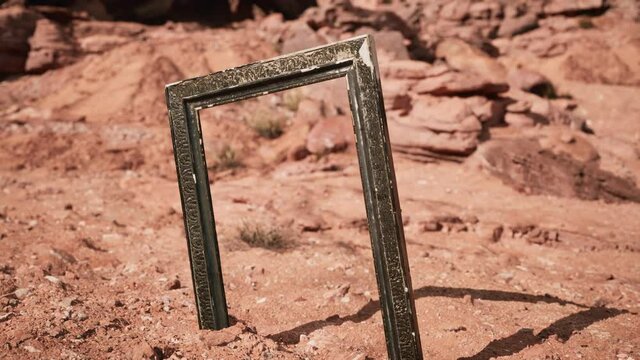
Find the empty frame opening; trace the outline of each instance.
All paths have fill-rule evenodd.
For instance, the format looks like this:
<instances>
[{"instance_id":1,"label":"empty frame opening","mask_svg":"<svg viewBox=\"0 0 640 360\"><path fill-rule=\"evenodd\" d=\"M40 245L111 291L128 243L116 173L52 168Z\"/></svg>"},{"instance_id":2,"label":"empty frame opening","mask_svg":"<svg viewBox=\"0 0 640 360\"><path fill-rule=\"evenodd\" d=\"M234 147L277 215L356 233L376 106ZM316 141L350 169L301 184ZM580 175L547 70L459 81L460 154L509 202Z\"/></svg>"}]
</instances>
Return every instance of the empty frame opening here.
<instances>
[{"instance_id":1,"label":"empty frame opening","mask_svg":"<svg viewBox=\"0 0 640 360\"><path fill-rule=\"evenodd\" d=\"M384 332L378 303L371 305L378 295L353 128L353 121L344 77L258 97L200 110L199 119L209 178L229 315L256 326L259 333L286 343L311 341L319 336L337 341L349 337L369 351L385 357ZM371 331L371 323L375 324L377 331Z\"/></svg>"}]
</instances>

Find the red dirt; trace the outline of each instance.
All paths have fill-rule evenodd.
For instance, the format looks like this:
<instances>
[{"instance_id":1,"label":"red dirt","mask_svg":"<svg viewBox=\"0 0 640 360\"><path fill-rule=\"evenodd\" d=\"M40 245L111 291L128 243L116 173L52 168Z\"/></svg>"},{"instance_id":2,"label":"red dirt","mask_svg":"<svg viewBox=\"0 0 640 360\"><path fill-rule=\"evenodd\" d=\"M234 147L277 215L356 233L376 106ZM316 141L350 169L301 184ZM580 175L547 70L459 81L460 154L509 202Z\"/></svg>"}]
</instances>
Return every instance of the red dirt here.
<instances>
[{"instance_id":1,"label":"red dirt","mask_svg":"<svg viewBox=\"0 0 640 360\"><path fill-rule=\"evenodd\" d=\"M351 143L341 152L304 156L307 133L320 118L331 118L345 109L344 82L338 81L203 111L202 123L211 171L213 201L222 250L222 263L232 327L221 331L198 330L182 217L163 93L164 84L277 55L267 22L249 21L227 28L212 29L190 24L152 26L77 20L76 43L99 35L108 26L121 37L115 45L79 55L74 62L39 74L25 74L0 81L0 327L0 359L198 358L219 359L382 359L386 352L356 155ZM450 163L446 154L415 157L394 153L423 350L428 359L640 359L640 204L617 196L592 196L582 200L576 186L542 181L517 186L488 170L485 147L521 139L555 141L537 160L560 156L585 164L631 185L640 177L640 109L638 102L640 24L622 18L615 9L594 18L595 29L575 28L548 38L579 38L560 56L540 57L517 44L547 27L496 42L505 52L496 59L509 70L522 66L545 75L561 94L570 94L577 106L573 113L586 119L592 135L558 122L525 128L483 125L490 136L479 135L480 151ZM286 249L251 248L237 234L243 223L275 229L290 242ZM262 138L247 125L255 115L267 113L283 121L284 135L274 140ZM214 166L224 144L234 151L238 167ZM389 109L389 118L411 123L413 114ZM576 63L586 52L617 58ZM411 94L413 102L442 99ZM383 77L383 85L394 81L391 75ZM382 67L391 62L381 54ZM607 56L603 47L616 48Z\"/></svg>"}]
</instances>

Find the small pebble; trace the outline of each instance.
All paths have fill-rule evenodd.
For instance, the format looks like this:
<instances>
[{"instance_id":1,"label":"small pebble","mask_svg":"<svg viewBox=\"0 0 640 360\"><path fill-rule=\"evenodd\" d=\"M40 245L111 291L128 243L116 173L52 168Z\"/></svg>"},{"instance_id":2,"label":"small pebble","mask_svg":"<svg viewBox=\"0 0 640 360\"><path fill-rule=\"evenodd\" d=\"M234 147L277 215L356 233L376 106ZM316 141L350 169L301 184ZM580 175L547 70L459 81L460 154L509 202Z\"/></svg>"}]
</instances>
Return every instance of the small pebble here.
<instances>
[{"instance_id":1,"label":"small pebble","mask_svg":"<svg viewBox=\"0 0 640 360\"><path fill-rule=\"evenodd\" d=\"M166 285L167 290L174 290L182 288L181 287L180 279L176 278L167 283L167 287Z\"/></svg>"},{"instance_id":2,"label":"small pebble","mask_svg":"<svg viewBox=\"0 0 640 360\"><path fill-rule=\"evenodd\" d=\"M14 295L17 299L21 300L27 297L30 293L30 289L26 288L20 288L14 291Z\"/></svg>"}]
</instances>

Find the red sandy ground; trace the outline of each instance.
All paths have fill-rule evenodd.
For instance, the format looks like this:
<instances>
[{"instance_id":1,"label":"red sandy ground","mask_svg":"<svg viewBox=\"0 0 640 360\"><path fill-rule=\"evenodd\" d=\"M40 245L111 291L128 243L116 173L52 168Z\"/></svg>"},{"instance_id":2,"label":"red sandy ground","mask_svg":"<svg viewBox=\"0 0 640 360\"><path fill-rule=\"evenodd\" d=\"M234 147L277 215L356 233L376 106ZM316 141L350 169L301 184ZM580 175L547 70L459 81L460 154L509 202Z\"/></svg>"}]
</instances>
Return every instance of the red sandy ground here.
<instances>
[{"instance_id":1,"label":"red sandy ground","mask_svg":"<svg viewBox=\"0 0 640 360\"><path fill-rule=\"evenodd\" d=\"M131 43L46 74L22 77L0 84L4 108L29 91L35 98L19 106L52 111L47 117L36 114L29 122L0 121L0 359L200 358L223 359L385 359L386 352L356 156L351 147L347 152L293 162L270 162L268 152L287 139L268 141L224 121L233 121L235 104L202 117L222 123L207 130L211 140L226 138L245 144L245 167L212 175L213 202L221 238L223 269L230 313L236 325L220 332L198 331L183 224L162 90L164 83L275 55L268 45L252 39L250 55L244 50L252 29L201 31L195 44L182 42L193 33L157 29L146 43ZM428 359L488 359L501 356L518 359L640 359L640 204L612 203L519 193L480 169L473 157L463 163L417 163L396 155L396 168L423 350ZM555 81L562 91L570 91L588 114L596 133L604 139L638 140L638 88L564 81L553 59L530 63ZM280 226L295 246L282 252L250 247L238 240L237 229L243 221ZM468 222L464 231L423 232L420 222L435 215L455 215ZM535 243L511 230L523 225L556 231L559 240ZM488 239L499 224L505 231L497 243ZM640 174L637 161L626 165L633 175ZM509 129L497 129L492 137L508 136ZM317 231L300 231L300 224L311 224ZM168 57L179 67L163 66L163 57Z\"/></svg>"}]
</instances>

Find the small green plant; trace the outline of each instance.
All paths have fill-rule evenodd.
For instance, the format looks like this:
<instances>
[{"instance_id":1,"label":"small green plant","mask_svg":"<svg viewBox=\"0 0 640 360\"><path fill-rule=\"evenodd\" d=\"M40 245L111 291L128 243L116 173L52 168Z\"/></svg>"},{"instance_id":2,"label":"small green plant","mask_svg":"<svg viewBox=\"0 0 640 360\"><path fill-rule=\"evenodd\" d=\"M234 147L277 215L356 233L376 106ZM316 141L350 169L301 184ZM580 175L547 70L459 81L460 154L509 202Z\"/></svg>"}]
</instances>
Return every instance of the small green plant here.
<instances>
[{"instance_id":1,"label":"small green plant","mask_svg":"<svg viewBox=\"0 0 640 360\"><path fill-rule=\"evenodd\" d=\"M216 170L222 170L233 169L241 166L241 163L238 158L235 150L228 144L224 144L215 154L215 161L213 167Z\"/></svg>"},{"instance_id":2,"label":"small green plant","mask_svg":"<svg viewBox=\"0 0 640 360\"><path fill-rule=\"evenodd\" d=\"M582 29L591 29L595 27L595 26L591 19L587 17L583 17L578 20L578 26Z\"/></svg>"},{"instance_id":3,"label":"small green plant","mask_svg":"<svg viewBox=\"0 0 640 360\"><path fill-rule=\"evenodd\" d=\"M283 98L283 103L285 107L291 111L295 112L298 110L300 103L301 102L303 98L303 94L298 90L292 90L284 93Z\"/></svg>"},{"instance_id":4,"label":"small green plant","mask_svg":"<svg viewBox=\"0 0 640 360\"><path fill-rule=\"evenodd\" d=\"M243 222L239 229L239 239L251 247L257 247L272 250L282 250L290 247L291 243L285 233L284 230L279 227L266 226L262 224Z\"/></svg>"},{"instance_id":5,"label":"small green plant","mask_svg":"<svg viewBox=\"0 0 640 360\"><path fill-rule=\"evenodd\" d=\"M248 125L260 136L268 139L274 139L280 137L284 132L284 120L276 115L262 112L257 112L253 118L247 121Z\"/></svg>"}]
</instances>

